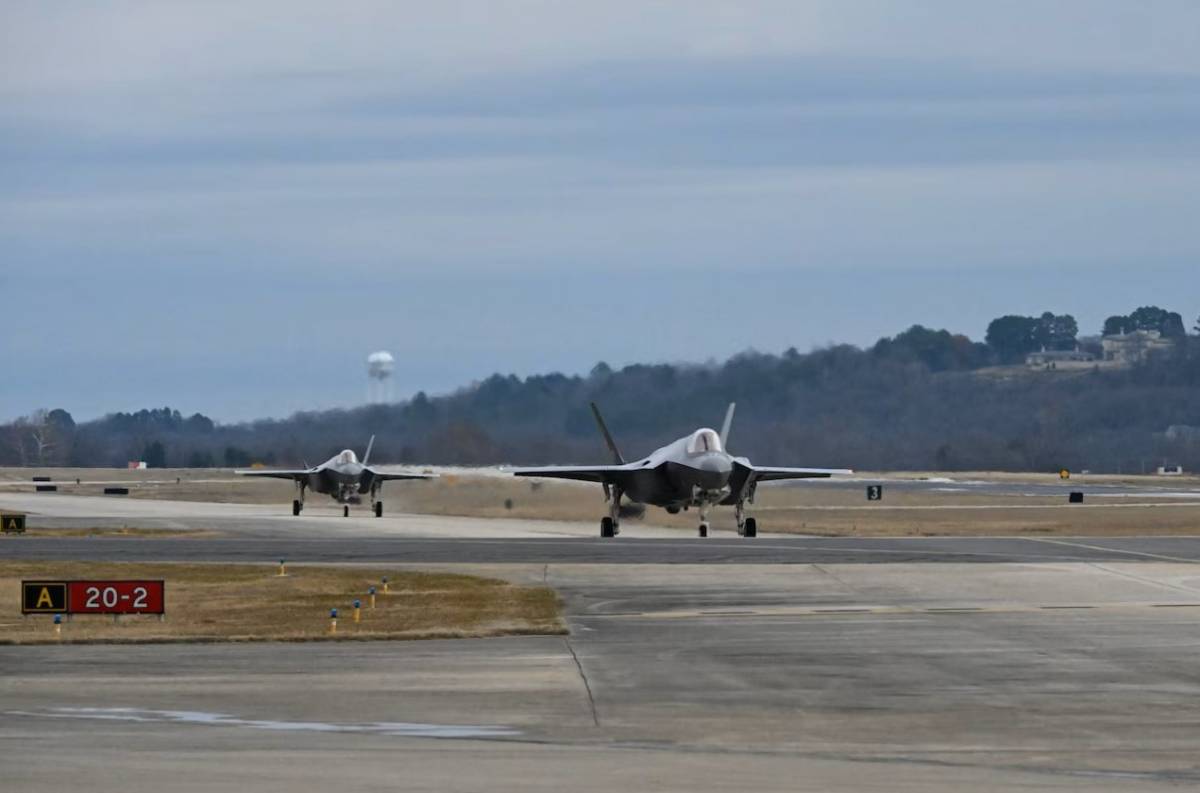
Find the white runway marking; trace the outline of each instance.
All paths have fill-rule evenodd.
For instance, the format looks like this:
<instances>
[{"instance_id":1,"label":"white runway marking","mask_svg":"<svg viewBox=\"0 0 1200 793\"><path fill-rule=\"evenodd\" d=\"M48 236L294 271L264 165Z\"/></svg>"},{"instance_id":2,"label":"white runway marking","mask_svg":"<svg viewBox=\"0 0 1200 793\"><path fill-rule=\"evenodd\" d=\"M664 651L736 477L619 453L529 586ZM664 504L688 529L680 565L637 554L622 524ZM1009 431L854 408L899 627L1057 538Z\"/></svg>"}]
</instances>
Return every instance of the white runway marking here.
<instances>
[{"instance_id":1,"label":"white runway marking","mask_svg":"<svg viewBox=\"0 0 1200 793\"><path fill-rule=\"evenodd\" d=\"M1112 553L1125 554L1133 556L1159 559L1192 564L1197 564L1198 560L1184 557L1129 550L1107 546L1095 545L1082 542L1036 537L1028 537L1027 540L1069 547L1075 547Z\"/></svg>"},{"instance_id":2,"label":"white runway marking","mask_svg":"<svg viewBox=\"0 0 1200 793\"><path fill-rule=\"evenodd\" d=\"M237 727L275 731L316 732L372 734L406 737L452 738L493 738L519 735L520 731L507 727L483 725L447 725L399 722L377 722L361 724L338 724L323 722L304 722L244 719L223 714L197 711L183 711L112 707L61 707L38 711L7 711L4 715L15 716L101 720L152 723L164 722Z\"/></svg>"}]
</instances>

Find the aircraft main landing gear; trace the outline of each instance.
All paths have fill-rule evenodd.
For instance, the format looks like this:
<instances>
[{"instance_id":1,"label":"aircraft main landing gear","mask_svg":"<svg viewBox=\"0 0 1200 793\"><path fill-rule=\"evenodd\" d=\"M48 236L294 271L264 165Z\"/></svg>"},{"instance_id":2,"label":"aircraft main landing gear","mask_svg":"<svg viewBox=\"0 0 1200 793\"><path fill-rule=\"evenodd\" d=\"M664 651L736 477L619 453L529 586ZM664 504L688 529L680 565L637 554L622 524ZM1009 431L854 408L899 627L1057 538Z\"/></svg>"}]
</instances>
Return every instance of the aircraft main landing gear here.
<instances>
[{"instance_id":1,"label":"aircraft main landing gear","mask_svg":"<svg viewBox=\"0 0 1200 793\"><path fill-rule=\"evenodd\" d=\"M300 479L297 483L298 498L294 499L292 507L293 509L292 516L299 516L303 510L305 493L305 482Z\"/></svg>"},{"instance_id":2,"label":"aircraft main landing gear","mask_svg":"<svg viewBox=\"0 0 1200 793\"><path fill-rule=\"evenodd\" d=\"M344 505L343 510L343 517L349 517L349 507L348 505Z\"/></svg>"},{"instance_id":3,"label":"aircraft main landing gear","mask_svg":"<svg viewBox=\"0 0 1200 793\"><path fill-rule=\"evenodd\" d=\"M739 535L749 538L753 538L757 536L757 524L755 518L747 518L744 513L744 502L738 502L735 507L735 514Z\"/></svg>"},{"instance_id":4,"label":"aircraft main landing gear","mask_svg":"<svg viewBox=\"0 0 1200 793\"><path fill-rule=\"evenodd\" d=\"M621 489L613 488L611 493L606 485L605 493L609 501L609 510L610 514L601 520L600 531L601 538L611 538L619 534L619 510L622 493Z\"/></svg>"},{"instance_id":5,"label":"aircraft main landing gear","mask_svg":"<svg viewBox=\"0 0 1200 793\"><path fill-rule=\"evenodd\" d=\"M370 489L370 496L372 507L375 517L382 517L383 511L383 506L382 501L378 500L379 488L379 482L373 482Z\"/></svg>"}]
</instances>

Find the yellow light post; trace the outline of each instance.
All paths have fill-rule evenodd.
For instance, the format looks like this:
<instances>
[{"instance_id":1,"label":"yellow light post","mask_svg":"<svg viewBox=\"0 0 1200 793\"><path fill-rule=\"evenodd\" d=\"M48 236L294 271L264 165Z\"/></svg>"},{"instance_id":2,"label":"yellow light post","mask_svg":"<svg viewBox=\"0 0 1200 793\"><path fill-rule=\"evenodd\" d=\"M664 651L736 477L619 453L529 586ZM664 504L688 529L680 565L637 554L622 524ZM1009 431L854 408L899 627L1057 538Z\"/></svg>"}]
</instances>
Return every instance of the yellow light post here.
<instances>
[{"instance_id":1,"label":"yellow light post","mask_svg":"<svg viewBox=\"0 0 1200 793\"><path fill-rule=\"evenodd\" d=\"M376 590L375 586L370 586L368 594L369 594L369 608L373 611L376 607Z\"/></svg>"},{"instance_id":2,"label":"yellow light post","mask_svg":"<svg viewBox=\"0 0 1200 793\"><path fill-rule=\"evenodd\" d=\"M361 601L356 598L353 602L354 611L353 612L353 619L355 624L359 624L361 621Z\"/></svg>"},{"instance_id":3,"label":"yellow light post","mask_svg":"<svg viewBox=\"0 0 1200 793\"><path fill-rule=\"evenodd\" d=\"M338 613L336 608L332 608L330 611L330 620L329 631L330 635L336 634L337 628L337 619Z\"/></svg>"},{"instance_id":4,"label":"yellow light post","mask_svg":"<svg viewBox=\"0 0 1200 793\"><path fill-rule=\"evenodd\" d=\"M62 618L60 614L55 614L53 620L56 639L61 640L62 628Z\"/></svg>"},{"instance_id":5,"label":"yellow light post","mask_svg":"<svg viewBox=\"0 0 1200 793\"><path fill-rule=\"evenodd\" d=\"M279 566L277 574L278 577L283 577L287 575L286 570L285 560L281 559L279 563Z\"/></svg>"},{"instance_id":6,"label":"yellow light post","mask_svg":"<svg viewBox=\"0 0 1200 793\"><path fill-rule=\"evenodd\" d=\"M387 577L383 577L382 580L383 593L386 594L389 592L389 583Z\"/></svg>"}]
</instances>

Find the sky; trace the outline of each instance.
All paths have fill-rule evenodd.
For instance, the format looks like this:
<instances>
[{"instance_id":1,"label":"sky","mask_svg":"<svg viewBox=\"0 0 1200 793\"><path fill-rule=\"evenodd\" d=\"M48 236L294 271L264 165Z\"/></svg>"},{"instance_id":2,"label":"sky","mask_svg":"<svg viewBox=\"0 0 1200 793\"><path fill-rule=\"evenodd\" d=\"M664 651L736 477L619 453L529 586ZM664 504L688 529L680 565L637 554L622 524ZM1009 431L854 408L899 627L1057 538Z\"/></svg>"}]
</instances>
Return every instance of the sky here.
<instances>
[{"instance_id":1,"label":"sky","mask_svg":"<svg viewBox=\"0 0 1200 793\"><path fill-rule=\"evenodd\" d=\"M1200 4L1192 0L740 2L617 0L598 2L17 2L0 4L0 420L59 406L81 419L163 405L233 421L364 402L366 354L382 348L395 354L394 396L446 392L496 373L586 372L596 363L718 361L747 348L770 353L843 342L865 345L917 323L982 337L990 319L1007 313L1072 312L1085 332L1097 332L1105 317L1151 303L1183 313L1190 328L1200 311Z\"/></svg>"}]
</instances>

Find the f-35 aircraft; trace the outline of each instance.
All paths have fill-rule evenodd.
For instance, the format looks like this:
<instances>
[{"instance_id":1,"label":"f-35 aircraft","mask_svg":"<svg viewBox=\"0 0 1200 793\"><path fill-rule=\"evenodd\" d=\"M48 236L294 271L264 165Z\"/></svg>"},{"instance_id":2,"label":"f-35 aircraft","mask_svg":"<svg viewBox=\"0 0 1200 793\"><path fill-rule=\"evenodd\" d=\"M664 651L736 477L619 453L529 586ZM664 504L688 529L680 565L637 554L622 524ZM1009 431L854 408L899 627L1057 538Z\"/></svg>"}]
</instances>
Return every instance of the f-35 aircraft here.
<instances>
[{"instance_id":1,"label":"f-35 aircraft","mask_svg":"<svg viewBox=\"0 0 1200 793\"><path fill-rule=\"evenodd\" d=\"M756 519L745 515L745 505L752 502L759 482L789 479L820 478L854 473L847 469L785 468L755 466L746 458L733 456L724 451L736 404L730 404L720 433L708 428L701 428L653 452L644 459L626 463L607 428L597 406L592 402L591 407L601 433L614 459L614 465L526 468L513 470L514 475L601 482L609 508L609 514L600 523L600 537L612 537L619 533L622 495L633 501L662 507L672 514L696 506L699 512L699 537L706 537L709 529L708 511L715 505L734 505L739 535L747 537L757 536Z\"/></svg>"},{"instance_id":2,"label":"f-35 aircraft","mask_svg":"<svg viewBox=\"0 0 1200 793\"><path fill-rule=\"evenodd\" d=\"M304 505L305 490L310 487L316 492L330 495L343 506L343 515L349 517L349 505L361 503L361 495L369 493L375 517L381 517L383 512L383 502L377 499L382 482L396 480L431 479L436 475L401 473L386 473L370 467L368 462L375 437L373 435L360 462L352 450L346 449L323 463L311 468L291 470L281 469L262 469L236 470L237 474L254 477L290 479L296 482L299 497L293 501L293 515L300 515Z\"/></svg>"}]
</instances>

